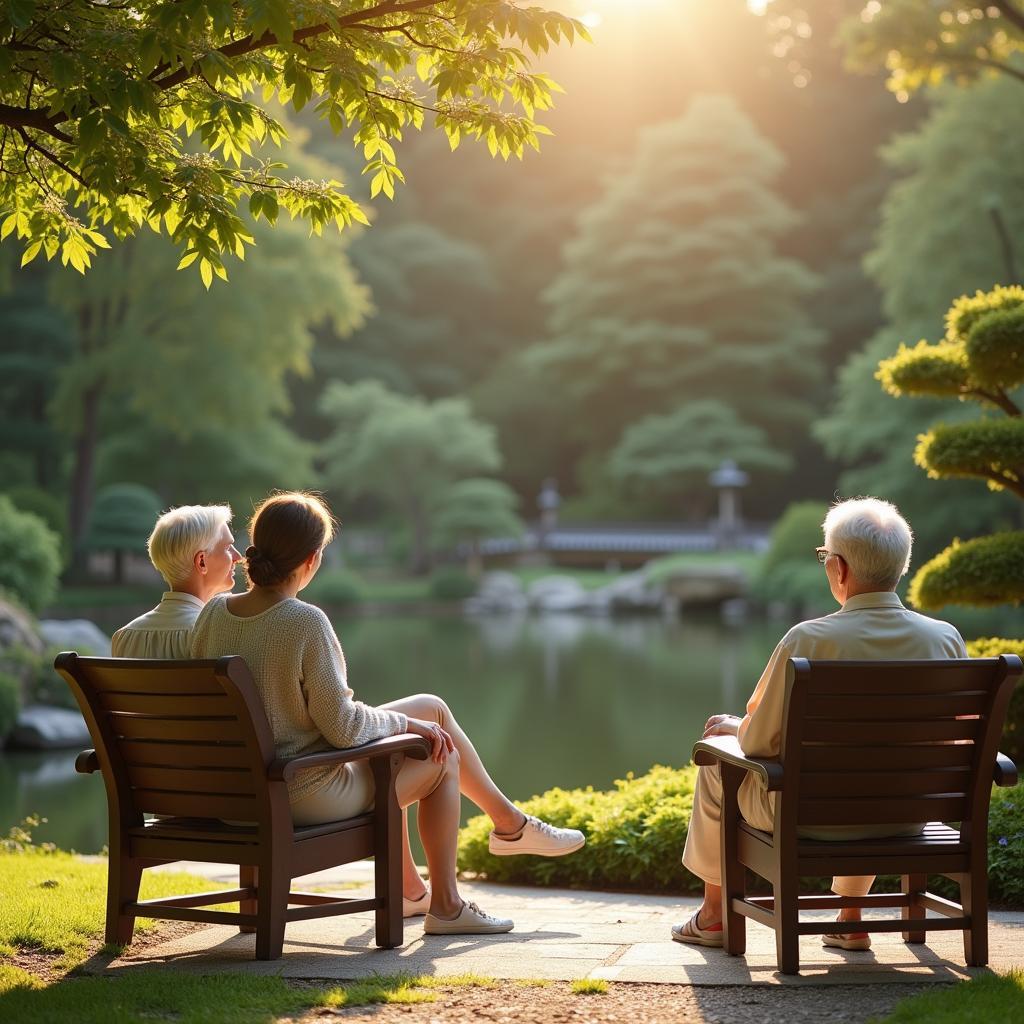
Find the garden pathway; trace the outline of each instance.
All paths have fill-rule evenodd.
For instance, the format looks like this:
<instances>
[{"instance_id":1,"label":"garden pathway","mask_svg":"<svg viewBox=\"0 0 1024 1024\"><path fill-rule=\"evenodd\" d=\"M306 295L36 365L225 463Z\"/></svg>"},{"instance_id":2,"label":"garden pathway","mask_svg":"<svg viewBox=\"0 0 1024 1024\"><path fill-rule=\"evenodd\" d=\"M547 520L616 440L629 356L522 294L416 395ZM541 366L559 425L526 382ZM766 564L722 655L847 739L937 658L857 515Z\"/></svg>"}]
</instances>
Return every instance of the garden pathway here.
<instances>
[{"instance_id":1,"label":"garden pathway","mask_svg":"<svg viewBox=\"0 0 1024 1024\"><path fill-rule=\"evenodd\" d=\"M952 982L979 972L964 967L962 939L959 932L932 932L927 946L906 946L897 933L875 934L871 952L851 953L823 948L815 935L801 939L802 975L782 976L776 970L773 932L749 921L747 956L730 958L722 950L680 945L669 938L669 926L690 912L698 901L646 895L543 889L466 882L463 895L480 903L490 913L514 918L517 927L511 934L476 938L424 936L420 918L407 921L405 946L384 951L373 946L373 914L366 913L291 924L287 929L283 958L275 962L253 961L254 937L225 926L211 926L114 961L106 970L114 972L159 965L201 972L225 970L307 979L348 979L400 972L434 975L476 974L502 979L535 978L566 980L590 977L612 981L717 986L780 985L824 986L829 985ZM990 917L990 966L999 972L1024 964L1024 913L994 913ZM360 862L306 877L295 888L343 887L347 896L369 891L373 863ZM237 873L222 866L180 862L173 867L237 885Z\"/></svg>"}]
</instances>

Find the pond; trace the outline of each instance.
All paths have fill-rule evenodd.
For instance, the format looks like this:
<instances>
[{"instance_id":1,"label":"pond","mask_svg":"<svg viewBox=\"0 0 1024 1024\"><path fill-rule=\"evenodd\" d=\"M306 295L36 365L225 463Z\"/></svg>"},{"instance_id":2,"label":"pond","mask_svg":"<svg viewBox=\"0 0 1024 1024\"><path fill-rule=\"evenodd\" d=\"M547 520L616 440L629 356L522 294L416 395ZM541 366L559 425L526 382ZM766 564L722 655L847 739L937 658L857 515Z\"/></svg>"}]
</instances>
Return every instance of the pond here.
<instances>
[{"instance_id":1,"label":"pond","mask_svg":"<svg viewBox=\"0 0 1024 1024\"><path fill-rule=\"evenodd\" d=\"M629 772L642 773L655 764L687 764L690 749L708 715L719 711L740 712L785 624L757 622L727 627L716 618L676 620L653 618L601 619L572 616L488 618L389 616L339 619L335 624L344 646L352 685L358 698L374 704L419 692L434 692L446 700L475 743L496 782L517 800L556 786L606 788ZM37 839L84 852L95 852L106 843L106 802L101 778L75 775L73 763L76 751L40 754L0 753L0 835L27 815L36 813L50 820L34 832ZM465 817L477 812L466 804Z\"/></svg>"}]
</instances>

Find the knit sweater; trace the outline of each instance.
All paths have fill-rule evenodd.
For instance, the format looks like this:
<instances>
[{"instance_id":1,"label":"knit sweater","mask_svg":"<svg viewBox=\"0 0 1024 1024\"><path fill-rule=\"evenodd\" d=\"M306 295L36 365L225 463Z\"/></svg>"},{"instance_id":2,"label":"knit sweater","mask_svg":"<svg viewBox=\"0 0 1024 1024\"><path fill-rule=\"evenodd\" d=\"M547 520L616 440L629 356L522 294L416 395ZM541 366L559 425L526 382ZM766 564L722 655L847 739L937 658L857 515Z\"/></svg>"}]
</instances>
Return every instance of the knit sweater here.
<instances>
[{"instance_id":1,"label":"knit sweater","mask_svg":"<svg viewBox=\"0 0 1024 1024\"><path fill-rule=\"evenodd\" d=\"M347 748L407 731L407 717L401 713L376 708L353 699L353 692L347 685L346 665L340 642L323 610L294 598L286 599L256 615L242 618L231 613L226 606L227 594L209 600L196 622L191 639L191 657L206 659L235 654L244 657L262 699L279 757L288 758L336 748ZM288 787L292 803L319 790L344 768L340 766L328 766L299 771Z\"/></svg>"}]
</instances>

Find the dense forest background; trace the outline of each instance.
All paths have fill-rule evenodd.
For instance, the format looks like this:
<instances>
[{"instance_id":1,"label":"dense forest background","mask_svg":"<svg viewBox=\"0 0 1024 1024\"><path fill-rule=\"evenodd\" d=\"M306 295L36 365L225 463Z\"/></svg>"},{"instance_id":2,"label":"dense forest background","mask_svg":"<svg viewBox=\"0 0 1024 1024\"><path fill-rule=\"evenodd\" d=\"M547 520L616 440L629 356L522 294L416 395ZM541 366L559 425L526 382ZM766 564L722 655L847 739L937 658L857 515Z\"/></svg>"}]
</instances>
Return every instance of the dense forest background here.
<instances>
[{"instance_id":1,"label":"dense forest background","mask_svg":"<svg viewBox=\"0 0 1024 1024\"><path fill-rule=\"evenodd\" d=\"M876 363L904 342L940 333L942 314L956 294L1012 282L1012 241L1024 231L1020 139L1005 131L1006 116L1024 93L1009 77L897 101L880 76L848 72L836 32L862 5L856 0L778 0L758 12L741 0L688 0L662 5L579 1L557 5L576 15L600 15L592 44L552 50L544 67L566 90L545 120L554 133L538 153L506 163L468 142L453 153L439 133L410 134L399 149L406 180L394 201L373 200L371 228L312 238L297 224L255 231L258 247L210 290L176 268L170 247L144 237L101 254L89 276L33 265L21 272L7 244L6 294L0 297L0 490L59 529L70 552L88 542L93 504L113 484L146 487L163 505L228 499L242 515L272 486L325 488L349 522L407 523L393 451L401 436L418 438L418 467L441 466L458 436L468 454L432 479L487 475L505 482L531 519L542 480L557 479L567 520L700 519L713 510L708 470L731 457L753 476L743 506L752 519L773 520L795 501L870 492L899 502L929 554L956 532L968 535L1011 524L1018 512L976 483L933 482L911 464L915 438L937 411L928 401L895 403L873 379ZM356 182L359 169L349 143L306 112L290 116L289 161L304 174Z\"/></svg>"}]
</instances>

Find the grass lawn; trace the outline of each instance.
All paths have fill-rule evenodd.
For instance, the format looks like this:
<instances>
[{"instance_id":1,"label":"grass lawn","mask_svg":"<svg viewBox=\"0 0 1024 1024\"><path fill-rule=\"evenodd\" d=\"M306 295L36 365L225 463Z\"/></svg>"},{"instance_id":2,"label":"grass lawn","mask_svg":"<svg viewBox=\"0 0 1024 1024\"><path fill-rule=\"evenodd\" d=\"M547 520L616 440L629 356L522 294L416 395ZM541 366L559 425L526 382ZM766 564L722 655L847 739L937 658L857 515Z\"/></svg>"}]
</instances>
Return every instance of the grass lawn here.
<instances>
[{"instance_id":1,"label":"grass lawn","mask_svg":"<svg viewBox=\"0 0 1024 1024\"><path fill-rule=\"evenodd\" d=\"M379 976L344 984L292 981L281 978L221 973L202 975L142 967L107 976L85 975L76 970L90 958L97 967L114 958L118 950L102 947L106 866L101 862L86 862L70 854L31 848L0 852L0 1021L34 1024L73 1021L77 1024L142 1024L156 1020L187 1024L270 1024L318 1019L323 1012L371 1004L406 1004L410 1012L419 1004L459 998L458 991L500 986L555 988L533 978L505 984L476 975L438 977L401 975ZM1020 1019L1024 996L1024 970L1001 976L989 976L908 999L880 1024L986 1024ZM187 874L149 873L144 877L143 898L215 888L210 882ZM582 979L568 986L569 998L610 994L607 982ZM155 922L139 920L138 933L159 927Z\"/></svg>"}]
</instances>

